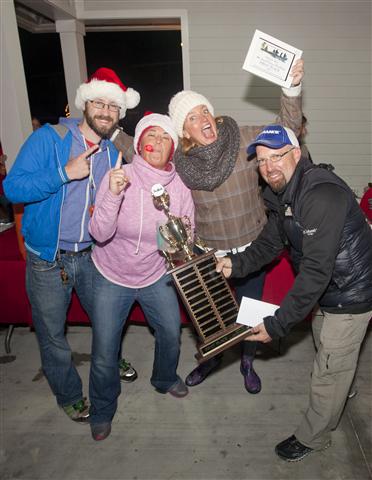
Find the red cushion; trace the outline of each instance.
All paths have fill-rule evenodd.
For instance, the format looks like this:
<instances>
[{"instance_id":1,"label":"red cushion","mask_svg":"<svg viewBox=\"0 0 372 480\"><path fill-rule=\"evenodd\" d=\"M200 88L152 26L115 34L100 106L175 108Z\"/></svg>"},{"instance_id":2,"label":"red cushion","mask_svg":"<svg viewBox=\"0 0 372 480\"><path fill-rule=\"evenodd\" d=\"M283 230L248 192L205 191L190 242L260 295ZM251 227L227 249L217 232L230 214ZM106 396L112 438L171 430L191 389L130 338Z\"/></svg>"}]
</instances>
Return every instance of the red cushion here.
<instances>
[{"instance_id":1,"label":"red cushion","mask_svg":"<svg viewBox=\"0 0 372 480\"><path fill-rule=\"evenodd\" d=\"M15 323L26 324L31 324L31 309L27 297L25 287L25 263L19 251L15 227L0 233L0 282L1 300L0 323L11 324ZM294 275L287 255L283 255L269 270L265 282L263 300L272 303L279 305L287 292L291 287L294 279ZM67 321L72 324L83 324L90 323L87 315L80 305L78 298L74 292L71 305L68 312ZM135 304L132 309L129 318L129 322L146 323L144 315L139 305ZM185 308L180 304L181 319L183 324L190 323Z\"/></svg>"},{"instance_id":2,"label":"red cushion","mask_svg":"<svg viewBox=\"0 0 372 480\"><path fill-rule=\"evenodd\" d=\"M15 226L9 229L0 233L0 261L5 260L22 260L22 257L18 247L17 236Z\"/></svg>"},{"instance_id":3,"label":"red cushion","mask_svg":"<svg viewBox=\"0 0 372 480\"><path fill-rule=\"evenodd\" d=\"M289 257L287 253L283 253L278 259L271 264L267 271L264 287L263 296L263 300L269 303L280 305L280 304L293 284L295 276L291 264Z\"/></svg>"},{"instance_id":4,"label":"red cushion","mask_svg":"<svg viewBox=\"0 0 372 480\"><path fill-rule=\"evenodd\" d=\"M0 260L0 286L1 296L0 319L0 323L11 324L31 324L31 310L26 293L25 284L25 262L22 260Z\"/></svg>"}]
</instances>

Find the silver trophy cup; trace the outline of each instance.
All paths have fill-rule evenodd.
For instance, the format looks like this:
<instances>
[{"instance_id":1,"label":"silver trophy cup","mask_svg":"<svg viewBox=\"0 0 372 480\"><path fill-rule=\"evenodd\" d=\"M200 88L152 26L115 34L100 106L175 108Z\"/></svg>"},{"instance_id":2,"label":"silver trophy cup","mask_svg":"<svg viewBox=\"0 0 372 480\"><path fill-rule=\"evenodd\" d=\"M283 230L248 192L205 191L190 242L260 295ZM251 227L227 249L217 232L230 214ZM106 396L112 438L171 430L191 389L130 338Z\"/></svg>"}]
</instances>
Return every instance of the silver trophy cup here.
<instances>
[{"instance_id":1,"label":"silver trophy cup","mask_svg":"<svg viewBox=\"0 0 372 480\"><path fill-rule=\"evenodd\" d=\"M172 267L174 266L174 261L173 257L175 253L183 252L186 260L191 260L194 256L192 251L191 232L191 224L190 220L187 216L179 217L172 215L169 211L169 196L164 187L159 184L157 184L152 187L153 200L156 207L165 211L168 218L168 220L165 224L158 227L161 237L167 242L160 248L163 253ZM171 248L165 248L167 243Z\"/></svg>"}]
</instances>

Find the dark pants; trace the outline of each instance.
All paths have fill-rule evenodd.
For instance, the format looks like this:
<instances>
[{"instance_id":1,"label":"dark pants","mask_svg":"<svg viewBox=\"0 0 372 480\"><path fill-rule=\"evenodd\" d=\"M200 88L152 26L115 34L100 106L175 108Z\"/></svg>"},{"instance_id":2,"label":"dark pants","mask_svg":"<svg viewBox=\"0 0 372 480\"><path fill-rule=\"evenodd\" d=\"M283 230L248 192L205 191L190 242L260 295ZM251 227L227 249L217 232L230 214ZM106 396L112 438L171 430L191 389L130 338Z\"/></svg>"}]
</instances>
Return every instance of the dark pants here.
<instances>
[{"instance_id":1,"label":"dark pants","mask_svg":"<svg viewBox=\"0 0 372 480\"><path fill-rule=\"evenodd\" d=\"M243 296L251 298L258 300L261 300L263 292L266 271L264 269L249 275L243 278L234 278L230 280L231 286L235 289L237 302L240 304ZM254 357L256 352L257 342L244 341L241 343L242 347L242 354L247 356Z\"/></svg>"}]
</instances>

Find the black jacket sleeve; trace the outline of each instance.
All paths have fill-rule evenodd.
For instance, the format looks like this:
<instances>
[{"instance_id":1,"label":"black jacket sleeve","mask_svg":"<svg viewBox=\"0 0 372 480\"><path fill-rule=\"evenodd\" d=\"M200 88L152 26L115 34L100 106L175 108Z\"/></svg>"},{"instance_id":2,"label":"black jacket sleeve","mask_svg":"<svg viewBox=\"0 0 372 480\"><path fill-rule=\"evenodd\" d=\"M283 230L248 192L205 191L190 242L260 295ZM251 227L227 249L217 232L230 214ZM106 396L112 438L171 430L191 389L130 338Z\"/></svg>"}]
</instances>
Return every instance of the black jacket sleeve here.
<instances>
[{"instance_id":1,"label":"black jacket sleeve","mask_svg":"<svg viewBox=\"0 0 372 480\"><path fill-rule=\"evenodd\" d=\"M232 277L244 277L251 273L259 270L264 266L272 262L284 249L284 243L280 231L278 214L270 211L268 221L260 234L244 252L229 255L232 261Z\"/></svg>"},{"instance_id":2,"label":"black jacket sleeve","mask_svg":"<svg viewBox=\"0 0 372 480\"><path fill-rule=\"evenodd\" d=\"M273 338L281 337L287 334L294 325L304 319L310 312L326 289L331 279L342 233L349 206L347 192L339 186L332 184L319 184L309 191L303 199L300 211L300 222L303 232L302 256L299 268L299 272L291 289L284 299L280 307L276 312L274 317L266 317L264 321L265 327L269 335Z\"/></svg>"}]
</instances>

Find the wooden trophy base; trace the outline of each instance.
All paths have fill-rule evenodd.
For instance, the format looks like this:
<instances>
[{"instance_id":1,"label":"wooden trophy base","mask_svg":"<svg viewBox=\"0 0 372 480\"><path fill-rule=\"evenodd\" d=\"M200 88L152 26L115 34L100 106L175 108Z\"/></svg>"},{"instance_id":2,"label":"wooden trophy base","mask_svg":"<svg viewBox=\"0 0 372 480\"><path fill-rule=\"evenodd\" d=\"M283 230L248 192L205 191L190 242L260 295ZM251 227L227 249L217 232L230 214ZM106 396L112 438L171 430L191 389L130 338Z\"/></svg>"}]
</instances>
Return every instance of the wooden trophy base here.
<instances>
[{"instance_id":1,"label":"wooden trophy base","mask_svg":"<svg viewBox=\"0 0 372 480\"><path fill-rule=\"evenodd\" d=\"M235 323L239 308L228 283L222 273L216 273L216 259L213 251L198 256L181 265L174 268L169 271L196 330L200 341L196 357L199 362L203 362L239 342L251 334L251 327Z\"/></svg>"}]
</instances>

